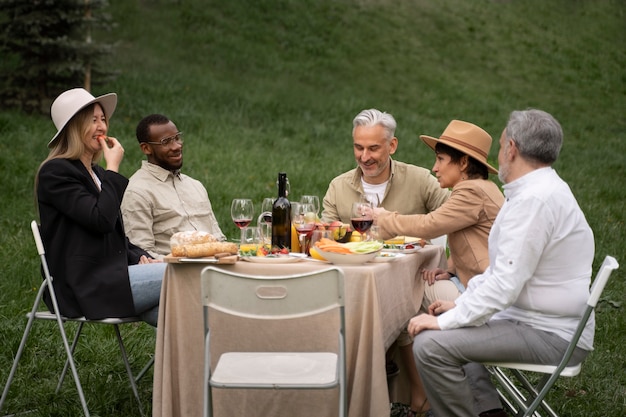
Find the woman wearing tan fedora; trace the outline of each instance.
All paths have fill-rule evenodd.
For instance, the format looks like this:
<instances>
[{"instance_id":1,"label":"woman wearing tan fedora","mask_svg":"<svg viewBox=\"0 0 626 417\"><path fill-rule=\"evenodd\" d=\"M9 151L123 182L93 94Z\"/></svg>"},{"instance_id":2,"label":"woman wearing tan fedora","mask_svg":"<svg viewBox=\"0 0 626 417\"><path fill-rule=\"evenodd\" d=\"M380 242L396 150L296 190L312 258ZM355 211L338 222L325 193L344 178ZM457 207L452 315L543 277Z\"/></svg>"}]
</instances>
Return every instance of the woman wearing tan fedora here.
<instances>
[{"instance_id":1,"label":"woman wearing tan fedora","mask_svg":"<svg viewBox=\"0 0 626 417\"><path fill-rule=\"evenodd\" d=\"M125 151L115 138L107 136L109 121L116 107L117 95L111 93L96 98L81 87L63 92L52 104L51 113L57 132L48 144L49 154L40 166L35 179L36 198L39 212L42 239L47 252L50 272L55 279L54 286L60 312L69 317L85 316L90 319L132 316L138 315L148 323L155 325L165 264L156 261L146 252L131 244L125 236L120 210L120 205L128 180L117 172ZM106 169L97 164L103 156L106 163ZM46 304L52 308L49 298L46 294Z\"/></svg>"},{"instance_id":2,"label":"woman wearing tan fedora","mask_svg":"<svg viewBox=\"0 0 626 417\"><path fill-rule=\"evenodd\" d=\"M453 189L449 199L435 211L422 215L402 215L379 208L374 210L374 219L384 240L397 235L418 236L425 239L431 239L446 234L450 253L447 270L438 269L423 271L423 279L427 282L421 307L428 312L428 305L435 300L454 300L463 292L469 279L485 270L489 264L487 245L490 229L504 201L504 197L498 186L488 179L488 173L497 174L497 170L486 161L492 142L491 136L478 126L464 121L452 120L440 137L420 136L423 142L435 151L436 158L433 170L442 188ZM426 415L429 406L415 366L408 366L411 386L411 405L407 415ZM404 332L398 340L402 358L406 364L414 364L411 339ZM477 400L477 412L501 407L497 399Z\"/></svg>"}]
</instances>

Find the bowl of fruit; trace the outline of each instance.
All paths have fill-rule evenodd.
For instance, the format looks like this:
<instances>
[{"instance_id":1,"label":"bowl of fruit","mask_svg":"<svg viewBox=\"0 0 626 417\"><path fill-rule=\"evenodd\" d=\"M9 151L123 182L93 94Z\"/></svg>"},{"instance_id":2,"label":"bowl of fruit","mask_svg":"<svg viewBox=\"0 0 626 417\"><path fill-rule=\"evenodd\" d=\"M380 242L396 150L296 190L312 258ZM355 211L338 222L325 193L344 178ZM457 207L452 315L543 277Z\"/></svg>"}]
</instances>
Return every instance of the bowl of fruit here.
<instances>
[{"instance_id":1,"label":"bowl of fruit","mask_svg":"<svg viewBox=\"0 0 626 417\"><path fill-rule=\"evenodd\" d=\"M343 243L350 242L352 234L352 230L351 225L343 223L339 221L334 221L325 227L333 233L333 239L337 242Z\"/></svg>"}]
</instances>

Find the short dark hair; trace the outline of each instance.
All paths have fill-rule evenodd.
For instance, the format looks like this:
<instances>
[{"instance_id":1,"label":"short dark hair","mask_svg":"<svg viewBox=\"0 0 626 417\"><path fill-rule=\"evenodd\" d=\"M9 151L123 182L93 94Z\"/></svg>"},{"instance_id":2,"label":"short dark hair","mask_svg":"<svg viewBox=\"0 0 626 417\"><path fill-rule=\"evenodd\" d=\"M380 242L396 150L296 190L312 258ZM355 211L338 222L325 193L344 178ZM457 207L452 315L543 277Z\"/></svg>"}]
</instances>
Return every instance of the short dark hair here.
<instances>
[{"instance_id":1,"label":"short dark hair","mask_svg":"<svg viewBox=\"0 0 626 417\"><path fill-rule=\"evenodd\" d=\"M451 163L460 164L461 158L464 156L468 156L468 161L467 174L470 179L479 177L483 179L488 179L488 168L483 164L479 162L474 158L458 150L440 142L438 142L435 147L435 152L448 155L451 159Z\"/></svg>"},{"instance_id":2,"label":"short dark hair","mask_svg":"<svg viewBox=\"0 0 626 417\"><path fill-rule=\"evenodd\" d=\"M138 124L136 128L136 136L139 143L151 141L150 132L150 125L159 125L166 124L170 122L169 118L161 114L152 114L143 118Z\"/></svg>"}]
</instances>

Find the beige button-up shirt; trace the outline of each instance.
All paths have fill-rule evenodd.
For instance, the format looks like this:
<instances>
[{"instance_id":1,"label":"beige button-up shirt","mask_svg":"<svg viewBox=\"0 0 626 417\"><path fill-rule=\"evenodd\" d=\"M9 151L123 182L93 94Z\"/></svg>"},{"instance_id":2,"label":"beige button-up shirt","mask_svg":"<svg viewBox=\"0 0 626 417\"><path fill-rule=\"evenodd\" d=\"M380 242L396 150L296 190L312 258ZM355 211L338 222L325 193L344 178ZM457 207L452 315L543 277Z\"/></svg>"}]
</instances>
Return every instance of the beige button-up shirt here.
<instances>
[{"instance_id":1,"label":"beige button-up shirt","mask_svg":"<svg viewBox=\"0 0 626 417\"><path fill-rule=\"evenodd\" d=\"M215 217L206 189L199 181L180 173L175 174L157 165L142 160L142 166L130 179L122 201L121 207L126 234L131 242L150 253L154 257L160 259L170 253L170 238L175 232L193 230L207 231L220 240L226 240Z\"/></svg>"}]
</instances>

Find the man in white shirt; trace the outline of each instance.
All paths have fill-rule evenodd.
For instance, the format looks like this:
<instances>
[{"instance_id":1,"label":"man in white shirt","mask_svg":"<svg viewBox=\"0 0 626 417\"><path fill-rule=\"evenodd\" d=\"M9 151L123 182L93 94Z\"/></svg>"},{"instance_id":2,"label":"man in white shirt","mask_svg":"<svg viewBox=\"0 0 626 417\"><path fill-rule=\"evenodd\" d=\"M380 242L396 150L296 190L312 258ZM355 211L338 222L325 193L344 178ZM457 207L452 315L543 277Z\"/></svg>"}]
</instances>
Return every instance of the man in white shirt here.
<instances>
[{"instance_id":1,"label":"man in white shirt","mask_svg":"<svg viewBox=\"0 0 626 417\"><path fill-rule=\"evenodd\" d=\"M176 125L165 116L160 114L153 114L141 119L135 131L142 151L147 157L147 161L142 161L142 166L130 179L124 195L121 207L126 234L132 243L159 259L170 253L170 238L175 232L195 230L209 232L221 241L225 239L216 219L206 190L202 183L180 172L183 164L183 145L182 132L178 131Z\"/></svg>"},{"instance_id":2,"label":"man in white shirt","mask_svg":"<svg viewBox=\"0 0 626 417\"><path fill-rule=\"evenodd\" d=\"M575 330L588 298L594 252L593 234L576 200L568 186L551 167L560 152L563 136L559 123L545 111L531 110L512 112L500 139L499 176L503 183L506 200L489 234L489 266L486 271L470 280L467 291L453 302L436 301L429 308L429 314L418 315L409 321L408 332L415 336L414 356L435 416L475 416L472 393L462 365L473 362L500 361L524 362L555 365L559 362ZM593 347L594 320L592 315L572 358L573 364L582 361ZM506 416L503 410L492 410L480 416Z\"/></svg>"}]
</instances>

